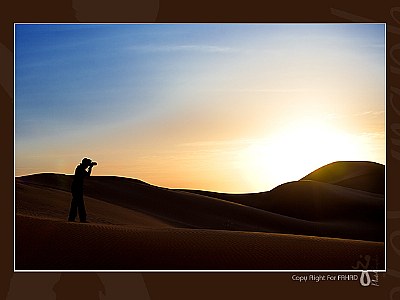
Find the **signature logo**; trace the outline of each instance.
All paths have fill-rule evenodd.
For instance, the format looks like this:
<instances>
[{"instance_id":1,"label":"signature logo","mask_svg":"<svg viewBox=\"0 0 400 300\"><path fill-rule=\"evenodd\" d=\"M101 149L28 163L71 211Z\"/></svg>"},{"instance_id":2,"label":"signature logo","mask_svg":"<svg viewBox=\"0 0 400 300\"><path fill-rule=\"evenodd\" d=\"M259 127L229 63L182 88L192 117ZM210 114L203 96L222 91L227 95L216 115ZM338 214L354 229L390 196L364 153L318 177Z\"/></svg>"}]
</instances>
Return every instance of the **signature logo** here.
<instances>
[{"instance_id":1,"label":"signature logo","mask_svg":"<svg viewBox=\"0 0 400 300\"><path fill-rule=\"evenodd\" d=\"M372 279L370 273L368 270L370 269L371 261L371 257L372 256L368 255L363 256L361 255L359 260L357 261L356 266L352 266L352 269L357 270L363 270L361 271L360 282L361 286L367 287L368 286L379 286L379 274L377 271L373 271L373 277ZM378 260L379 259L375 258L375 264L377 270L378 268Z\"/></svg>"}]
</instances>

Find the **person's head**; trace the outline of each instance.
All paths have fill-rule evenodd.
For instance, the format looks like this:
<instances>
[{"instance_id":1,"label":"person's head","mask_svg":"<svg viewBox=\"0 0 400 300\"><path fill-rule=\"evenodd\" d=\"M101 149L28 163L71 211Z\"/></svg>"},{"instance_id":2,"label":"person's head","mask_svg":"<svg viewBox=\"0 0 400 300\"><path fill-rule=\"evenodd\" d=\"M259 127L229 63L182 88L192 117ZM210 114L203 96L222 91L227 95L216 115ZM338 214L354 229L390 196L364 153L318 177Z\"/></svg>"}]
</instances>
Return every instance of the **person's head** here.
<instances>
[{"instance_id":1,"label":"person's head","mask_svg":"<svg viewBox=\"0 0 400 300\"><path fill-rule=\"evenodd\" d=\"M92 161L91 159L87 158L83 158L81 164L85 167L87 167L91 165Z\"/></svg>"}]
</instances>

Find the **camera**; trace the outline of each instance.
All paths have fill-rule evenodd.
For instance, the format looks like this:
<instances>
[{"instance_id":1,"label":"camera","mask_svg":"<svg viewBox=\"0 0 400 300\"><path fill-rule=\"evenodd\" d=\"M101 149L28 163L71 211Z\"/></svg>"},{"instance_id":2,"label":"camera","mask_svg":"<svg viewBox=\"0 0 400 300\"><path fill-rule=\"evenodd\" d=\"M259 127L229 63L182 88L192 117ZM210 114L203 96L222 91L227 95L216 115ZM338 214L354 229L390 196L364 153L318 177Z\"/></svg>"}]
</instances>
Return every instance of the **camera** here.
<instances>
[{"instance_id":1,"label":"camera","mask_svg":"<svg viewBox=\"0 0 400 300\"><path fill-rule=\"evenodd\" d=\"M92 167L93 166L96 166L97 164L97 162L91 162Z\"/></svg>"}]
</instances>

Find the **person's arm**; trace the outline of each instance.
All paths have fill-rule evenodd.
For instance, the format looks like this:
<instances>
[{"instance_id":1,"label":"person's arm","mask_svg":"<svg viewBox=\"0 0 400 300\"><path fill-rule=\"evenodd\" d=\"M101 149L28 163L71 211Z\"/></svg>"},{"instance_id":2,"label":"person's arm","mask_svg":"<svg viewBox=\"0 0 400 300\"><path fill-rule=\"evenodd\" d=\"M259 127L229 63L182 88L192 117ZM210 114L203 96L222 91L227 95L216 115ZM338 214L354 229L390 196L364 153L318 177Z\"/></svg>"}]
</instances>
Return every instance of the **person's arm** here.
<instances>
[{"instance_id":1,"label":"person's arm","mask_svg":"<svg viewBox=\"0 0 400 300\"><path fill-rule=\"evenodd\" d=\"M90 165L87 172L86 173L87 176L90 176L91 174L92 169L93 165Z\"/></svg>"}]
</instances>

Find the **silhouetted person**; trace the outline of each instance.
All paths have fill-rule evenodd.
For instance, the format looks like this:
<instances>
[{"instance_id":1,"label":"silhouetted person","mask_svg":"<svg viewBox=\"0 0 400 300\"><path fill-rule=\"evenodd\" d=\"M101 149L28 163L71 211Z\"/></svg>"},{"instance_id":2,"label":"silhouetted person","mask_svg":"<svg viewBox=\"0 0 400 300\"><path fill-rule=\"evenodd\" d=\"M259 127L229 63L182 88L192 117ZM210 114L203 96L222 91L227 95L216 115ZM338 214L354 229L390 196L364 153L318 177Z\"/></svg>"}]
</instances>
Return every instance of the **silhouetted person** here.
<instances>
[{"instance_id":1,"label":"silhouetted person","mask_svg":"<svg viewBox=\"0 0 400 300\"><path fill-rule=\"evenodd\" d=\"M71 187L72 197L70 210L69 214L68 221L74 222L78 212L79 216L80 222L87 222L86 217L86 211L84 202L83 197L83 190L84 178L91 175L92 167L98 163L92 161L92 160L88 158L83 158L82 162L76 167L73 180Z\"/></svg>"}]
</instances>

